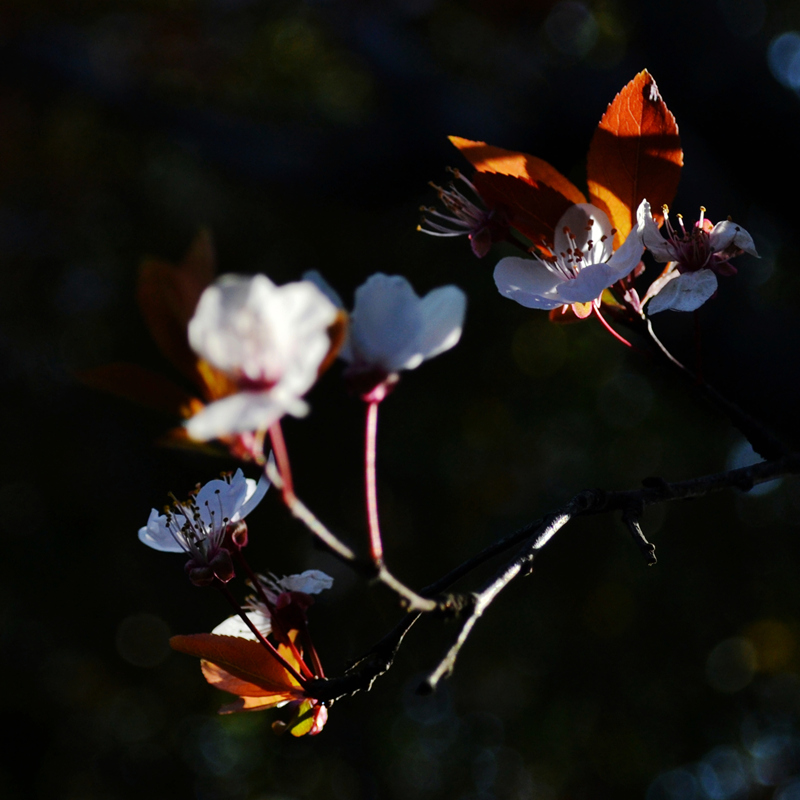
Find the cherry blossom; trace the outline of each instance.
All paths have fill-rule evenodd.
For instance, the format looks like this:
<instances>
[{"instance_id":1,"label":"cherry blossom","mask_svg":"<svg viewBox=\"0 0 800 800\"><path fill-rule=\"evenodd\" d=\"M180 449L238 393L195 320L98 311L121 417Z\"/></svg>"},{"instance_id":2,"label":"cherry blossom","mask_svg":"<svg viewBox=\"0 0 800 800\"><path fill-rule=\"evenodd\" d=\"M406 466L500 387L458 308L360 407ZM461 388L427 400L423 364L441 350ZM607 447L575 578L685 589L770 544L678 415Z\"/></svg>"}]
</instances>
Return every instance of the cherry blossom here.
<instances>
[{"instance_id":1,"label":"cherry blossom","mask_svg":"<svg viewBox=\"0 0 800 800\"><path fill-rule=\"evenodd\" d=\"M684 225L682 216L678 215L679 231L670 222L668 208L664 206L666 238L662 236L651 216L647 215L643 239L646 247L659 262L671 262L668 270L648 291L642 303L649 301L646 312L650 315L666 310L694 311L715 294L718 286L717 275L729 276L738 272L729 259L744 253L759 257L750 233L729 220L713 224L705 216L705 208L701 207L700 218L689 231Z\"/></svg>"},{"instance_id":2,"label":"cherry blossom","mask_svg":"<svg viewBox=\"0 0 800 800\"><path fill-rule=\"evenodd\" d=\"M532 258L508 257L501 259L494 271L495 282L500 293L526 307L547 310L578 303L598 303L603 291L633 271L640 261L644 248L642 236L649 213L649 204L643 200L637 210L637 225L615 252L612 246L614 231L607 215L600 209L589 203L573 204L561 217L555 229L552 255L547 258L532 252Z\"/></svg>"},{"instance_id":3,"label":"cherry blossom","mask_svg":"<svg viewBox=\"0 0 800 800\"><path fill-rule=\"evenodd\" d=\"M203 408L186 423L189 437L202 441L240 432L264 430L288 413L297 416L304 416L309 408L301 398L315 382L319 369L331 346L328 329L337 319L338 310L313 283L305 281L276 286L264 274L251 277L228 275L219 279L204 291L189 326L189 342L198 355L224 374L235 384L238 391Z\"/></svg>"},{"instance_id":4,"label":"cherry blossom","mask_svg":"<svg viewBox=\"0 0 800 800\"><path fill-rule=\"evenodd\" d=\"M185 501L174 500L172 505L161 515L155 508L151 512L147 523L138 533L140 541L154 549L165 552L187 553L190 557L187 567L191 579L198 584L209 584L215 576L225 583L234 576L226 543L227 536L235 533L237 525L255 508L264 496L270 484L263 476L258 482L245 478L240 468L235 474L212 480L201 487Z\"/></svg>"},{"instance_id":5,"label":"cherry blossom","mask_svg":"<svg viewBox=\"0 0 800 800\"><path fill-rule=\"evenodd\" d=\"M272 575L259 577L259 581L267 599L273 607L277 604L279 597L286 592L310 595L317 594L332 587L333 579L321 570L307 570L302 573L283 577L279 579ZM249 619L263 636L267 636L272 630L272 613L269 607L256 596L251 596L244 609ZM213 629L212 633L251 639L256 639L255 635L247 624L238 616L231 616Z\"/></svg>"},{"instance_id":6,"label":"cherry blossom","mask_svg":"<svg viewBox=\"0 0 800 800\"><path fill-rule=\"evenodd\" d=\"M452 285L436 288L420 299L405 277L376 273L356 290L349 335L340 352L340 357L349 364L348 376L357 382L362 378L367 378L366 384L378 385L386 381L396 381L398 371L416 369L421 363L454 347L460 339L466 307L466 296L462 290Z\"/></svg>"}]
</instances>

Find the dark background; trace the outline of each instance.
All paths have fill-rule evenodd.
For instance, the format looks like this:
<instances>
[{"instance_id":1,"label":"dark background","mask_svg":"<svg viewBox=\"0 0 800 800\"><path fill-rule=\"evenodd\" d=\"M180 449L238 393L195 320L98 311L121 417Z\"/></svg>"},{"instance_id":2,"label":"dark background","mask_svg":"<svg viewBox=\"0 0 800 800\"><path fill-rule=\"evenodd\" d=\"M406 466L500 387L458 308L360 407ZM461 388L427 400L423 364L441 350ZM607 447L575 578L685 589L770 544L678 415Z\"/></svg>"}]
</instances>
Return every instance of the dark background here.
<instances>
[{"instance_id":1,"label":"dark background","mask_svg":"<svg viewBox=\"0 0 800 800\"><path fill-rule=\"evenodd\" d=\"M313 739L276 738L268 727L280 711L218 718L223 696L205 684L195 660L167 651L168 634L207 631L227 614L218 596L187 584L179 557L148 551L135 537L150 508L235 464L154 445L173 421L81 387L76 371L123 359L171 374L140 318L133 295L138 266L145 255L179 260L202 225L213 231L220 272L265 272L279 284L316 268L350 301L353 289L374 271L405 274L419 292L454 282L470 296L465 331L459 347L406 376L381 411L379 458L381 513L390 566L413 585L422 587L489 542L592 486L631 488L649 474L677 480L752 461L732 426L654 363L616 344L595 321L562 327L499 296L490 275L501 249L478 262L463 239L437 240L417 233L418 205L434 201L426 182L446 180L445 165L465 166L445 137L454 134L541 156L583 186L587 145L608 101L640 70L648 67L680 125L686 163L674 208L691 220L702 203L713 221L730 215L752 233L763 259L744 258L701 314L706 377L792 442L798 441L797 210L800 63L792 64L793 40L775 38L800 27L798 5L756 0L684 3L393 0L363 2L2 0L0 11L0 379L4 402L0 518L4 546L0 601L5 741L0 762L0 796L5 798L266 800L639 798L657 799L800 798L800 604L797 483L789 480L744 497L730 493L648 511L643 526L658 548L659 564L648 570L617 518L580 520L556 537L530 577L514 585L491 607L462 653L456 673L432 699L418 699L413 690L455 637L457 626L427 619L412 632L394 667L369 693L334 705L325 732ZM361 584L313 546L272 495L251 517L251 562L280 575L318 566L337 578L311 612L318 649L331 675L369 648L400 616L389 594ZM363 408L343 392L337 365L310 394L311 416L284 424L300 495L354 546L365 547L361 473ZM692 356L692 318L670 313L656 319L657 330L678 354Z\"/></svg>"}]
</instances>

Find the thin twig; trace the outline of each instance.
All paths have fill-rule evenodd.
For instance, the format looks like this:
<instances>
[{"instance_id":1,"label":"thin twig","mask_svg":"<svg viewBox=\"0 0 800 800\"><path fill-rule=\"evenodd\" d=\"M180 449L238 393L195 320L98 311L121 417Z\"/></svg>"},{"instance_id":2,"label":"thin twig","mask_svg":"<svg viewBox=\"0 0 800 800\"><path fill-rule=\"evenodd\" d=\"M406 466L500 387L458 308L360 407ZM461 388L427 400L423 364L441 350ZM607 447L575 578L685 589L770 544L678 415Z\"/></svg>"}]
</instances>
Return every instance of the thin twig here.
<instances>
[{"instance_id":1,"label":"thin twig","mask_svg":"<svg viewBox=\"0 0 800 800\"><path fill-rule=\"evenodd\" d=\"M792 450L780 440L760 421L749 414L723 395L699 376L695 374L674 357L658 338L653 330L651 321L648 317L645 322L647 330L651 338L665 358L683 374L707 400L724 412L730 421L748 440L757 454L767 459L775 459L789 454Z\"/></svg>"},{"instance_id":2,"label":"thin twig","mask_svg":"<svg viewBox=\"0 0 800 800\"><path fill-rule=\"evenodd\" d=\"M291 514L304 524L312 534L316 536L331 553L358 572L386 586L398 595L406 608L411 611L429 612L438 609L439 605L436 601L419 595L399 580L382 564L376 565L370 561L359 559L354 552L324 525L302 502L294 493L288 497L284 493L284 501ZM265 472L277 489L282 490L282 482L280 474L272 461L265 464Z\"/></svg>"},{"instance_id":3,"label":"thin twig","mask_svg":"<svg viewBox=\"0 0 800 800\"><path fill-rule=\"evenodd\" d=\"M457 640L436 668L432 671L419 688L422 693L434 691L439 681L452 673L457 656L478 620L500 592L520 574L527 573L536 555L547 543L557 531L567 524L578 511L578 502L575 498L563 510L550 517L548 522L544 524L508 565L504 566L480 591L474 594L474 602L472 610L462 627Z\"/></svg>"}]
</instances>

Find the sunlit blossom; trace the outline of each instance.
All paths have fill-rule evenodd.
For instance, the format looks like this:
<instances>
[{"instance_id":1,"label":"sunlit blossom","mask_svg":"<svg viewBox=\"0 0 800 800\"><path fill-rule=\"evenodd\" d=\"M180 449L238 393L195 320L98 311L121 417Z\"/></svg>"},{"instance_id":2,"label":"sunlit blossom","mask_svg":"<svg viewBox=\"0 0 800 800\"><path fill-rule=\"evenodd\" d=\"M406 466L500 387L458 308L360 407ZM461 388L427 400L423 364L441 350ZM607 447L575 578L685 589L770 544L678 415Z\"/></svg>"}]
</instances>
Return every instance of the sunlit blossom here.
<instances>
[{"instance_id":1,"label":"sunlit blossom","mask_svg":"<svg viewBox=\"0 0 800 800\"><path fill-rule=\"evenodd\" d=\"M187 568L193 581L199 584L210 583L215 575L224 582L234 576L228 552L224 545L226 538L235 528L260 502L270 485L264 476L258 482L245 478L240 468L235 474L212 480L199 488L184 501L175 500L161 515L155 508L151 511L147 524L139 530L138 537L143 543L159 551L185 553L191 557Z\"/></svg>"},{"instance_id":2,"label":"sunlit blossom","mask_svg":"<svg viewBox=\"0 0 800 800\"><path fill-rule=\"evenodd\" d=\"M228 275L221 278L204 291L189 326L189 340L193 349L206 361L229 377L240 391L209 404L185 424L191 438L206 440L238 432L265 430L286 413L301 417L308 412L308 406L301 398L315 382L320 366L331 348L328 329L337 319L338 310L313 283L305 281L276 286L264 274L251 277Z\"/></svg>"},{"instance_id":3,"label":"sunlit blossom","mask_svg":"<svg viewBox=\"0 0 800 800\"><path fill-rule=\"evenodd\" d=\"M664 206L666 238L660 233L656 224L648 214L643 237L644 244L658 261L670 263L670 269L648 291L643 301L650 300L647 310L650 315L665 310L694 311L715 294L718 286L717 275L729 276L738 272L729 260L743 253L759 257L749 232L729 220L713 224L705 216L705 208L701 207L701 213L697 222L689 229L685 227L682 216L678 214L678 230L673 226L669 217L668 207Z\"/></svg>"},{"instance_id":4,"label":"sunlit blossom","mask_svg":"<svg viewBox=\"0 0 800 800\"><path fill-rule=\"evenodd\" d=\"M500 293L528 308L548 310L571 304L598 302L602 291L632 272L640 261L643 252L642 235L649 212L649 204L643 200L637 210L637 225L617 250L613 250L614 231L606 214L592 204L584 203L572 205L561 217L556 227L552 255L547 258L532 252L532 258L506 257L497 264L494 273L495 282Z\"/></svg>"}]
</instances>

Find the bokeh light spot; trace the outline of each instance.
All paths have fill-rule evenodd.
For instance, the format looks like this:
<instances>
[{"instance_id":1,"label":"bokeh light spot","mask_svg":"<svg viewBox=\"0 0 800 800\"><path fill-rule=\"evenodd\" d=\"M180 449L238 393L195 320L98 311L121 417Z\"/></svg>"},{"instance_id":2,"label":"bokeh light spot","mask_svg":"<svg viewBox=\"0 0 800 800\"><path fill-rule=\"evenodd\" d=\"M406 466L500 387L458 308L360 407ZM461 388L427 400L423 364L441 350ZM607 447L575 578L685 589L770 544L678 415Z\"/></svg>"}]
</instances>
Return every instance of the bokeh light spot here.
<instances>
[{"instance_id":1,"label":"bokeh light spot","mask_svg":"<svg viewBox=\"0 0 800 800\"><path fill-rule=\"evenodd\" d=\"M778 620L764 619L750 626L746 632L746 636L753 644L756 650L758 671L774 673L782 671L788 667L794 654L796 644L794 635L788 626Z\"/></svg>"},{"instance_id":2,"label":"bokeh light spot","mask_svg":"<svg viewBox=\"0 0 800 800\"><path fill-rule=\"evenodd\" d=\"M721 642L711 651L706 664L706 677L710 686L719 692L728 693L735 693L745 688L752 681L757 665L757 656L755 647L750 640L742 637L734 637Z\"/></svg>"},{"instance_id":3,"label":"bokeh light spot","mask_svg":"<svg viewBox=\"0 0 800 800\"><path fill-rule=\"evenodd\" d=\"M585 57L596 43L598 35L598 26L593 14L585 4L574 0L563 0L554 6L545 23L545 29L549 39L556 50L565 55L578 59Z\"/></svg>"},{"instance_id":4,"label":"bokeh light spot","mask_svg":"<svg viewBox=\"0 0 800 800\"><path fill-rule=\"evenodd\" d=\"M800 34L794 31L789 31L778 36L770 43L767 53L769 65L774 77L784 86L795 89L800 88Z\"/></svg>"}]
</instances>

